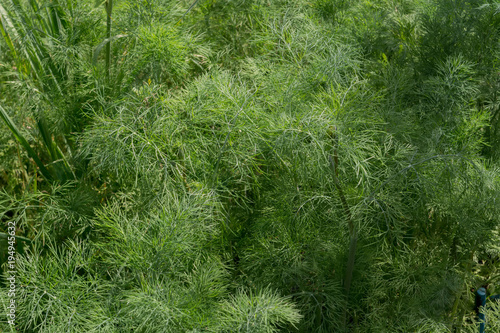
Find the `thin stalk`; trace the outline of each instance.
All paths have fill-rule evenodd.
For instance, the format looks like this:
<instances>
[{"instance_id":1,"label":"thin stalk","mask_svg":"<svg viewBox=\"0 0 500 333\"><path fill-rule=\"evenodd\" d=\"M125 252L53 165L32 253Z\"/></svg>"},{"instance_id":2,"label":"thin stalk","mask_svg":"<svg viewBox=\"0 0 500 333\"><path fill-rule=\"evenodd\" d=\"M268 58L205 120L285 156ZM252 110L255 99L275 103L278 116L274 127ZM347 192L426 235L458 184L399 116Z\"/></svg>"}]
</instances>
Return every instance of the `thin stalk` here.
<instances>
[{"instance_id":1,"label":"thin stalk","mask_svg":"<svg viewBox=\"0 0 500 333\"><path fill-rule=\"evenodd\" d=\"M18 159L19 163L19 167L21 171L23 181L22 182L23 192L26 188L26 184L28 181L28 177L26 171L23 167L22 157L21 156L20 152L19 143L16 144Z\"/></svg>"},{"instance_id":2,"label":"thin stalk","mask_svg":"<svg viewBox=\"0 0 500 333\"><path fill-rule=\"evenodd\" d=\"M186 11L182 16L177 22L175 25L176 27L183 19L196 5L199 1L200 0L195 0Z\"/></svg>"},{"instance_id":3,"label":"thin stalk","mask_svg":"<svg viewBox=\"0 0 500 333\"><path fill-rule=\"evenodd\" d=\"M113 4L112 0L107 0L105 3L105 7L107 15L107 28L106 37L109 41L106 45L106 59L105 57L106 65L106 74L108 82L109 82L110 73L110 69L111 47L111 24L112 24L111 20L112 8Z\"/></svg>"},{"instance_id":4,"label":"thin stalk","mask_svg":"<svg viewBox=\"0 0 500 333\"><path fill-rule=\"evenodd\" d=\"M344 287L346 291L346 305L344 309L344 327L346 330L347 320L347 315L349 296L354 267L357 244L357 233L355 229L350 208L348 204L342 188L338 179L338 167L339 163L337 150L338 142L337 136L335 133L333 137L334 143L334 156L329 156L330 166L332 167L333 173L334 183L337 190L348 222L350 241L347 265L344 281Z\"/></svg>"}]
</instances>

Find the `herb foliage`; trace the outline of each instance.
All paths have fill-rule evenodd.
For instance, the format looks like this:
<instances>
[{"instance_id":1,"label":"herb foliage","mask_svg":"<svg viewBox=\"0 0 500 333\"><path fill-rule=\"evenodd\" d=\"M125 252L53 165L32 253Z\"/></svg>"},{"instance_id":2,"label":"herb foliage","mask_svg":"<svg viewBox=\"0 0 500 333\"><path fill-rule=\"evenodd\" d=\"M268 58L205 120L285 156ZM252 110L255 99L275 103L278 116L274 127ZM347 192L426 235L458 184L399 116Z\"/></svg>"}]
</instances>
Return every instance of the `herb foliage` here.
<instances>
[{"instance_id":1,"label":"herb foliage","mask_svg":"<svg viewBox=\"0 0 500 333\"><path fill-rule=\"evenodd\" d=\"M500 283L500 98L500 5L481 0L360 1L328 0L203 0L91 1L75 0L4 0L0 4L0 218L1 307L9 305L7 282L7 222L16 222L17 327L9 326L3 311L0 317L0 330L8 332L380 332L476 332L473 289L487 285L491 294ZM491 331L500 325L497 304L484 309Z\"/></svg>"}]
</instances>

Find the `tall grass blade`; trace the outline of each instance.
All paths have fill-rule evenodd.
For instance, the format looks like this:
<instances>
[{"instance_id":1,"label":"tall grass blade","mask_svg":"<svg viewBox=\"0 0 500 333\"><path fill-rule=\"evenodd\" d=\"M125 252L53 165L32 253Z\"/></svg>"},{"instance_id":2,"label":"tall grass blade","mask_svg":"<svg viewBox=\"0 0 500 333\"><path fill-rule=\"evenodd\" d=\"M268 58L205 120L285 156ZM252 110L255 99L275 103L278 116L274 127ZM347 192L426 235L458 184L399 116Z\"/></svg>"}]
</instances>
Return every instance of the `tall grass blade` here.
<instances>
[{"instance_id":1,"label":"tall grass blade","mask_svg":"<svg viewBox=\"0 0 500 333\"><path fill-rule=\"evenodd\" d=\"M15 59L16 57L16 51L12 42L12 40L6 28L7 23L5 20L5 11L0 3L0 30L5 41L7 45L11 51Z\"/></svg>"},{"instance_id":2,"label":"tall grass blade","mask_svg":"<svg viewBox=\"0 0 500 333\"><path fill-rule=\"evenodd\" d=\"M3 120L6 124L14 136L18 141L26 150L28 154L35 162L43 176L48 180L53 180L52 176L35 152L24 137L20 132L17 127L8 115L4 108L0 105L0 115Z\"/></svg>"}]
</instances>

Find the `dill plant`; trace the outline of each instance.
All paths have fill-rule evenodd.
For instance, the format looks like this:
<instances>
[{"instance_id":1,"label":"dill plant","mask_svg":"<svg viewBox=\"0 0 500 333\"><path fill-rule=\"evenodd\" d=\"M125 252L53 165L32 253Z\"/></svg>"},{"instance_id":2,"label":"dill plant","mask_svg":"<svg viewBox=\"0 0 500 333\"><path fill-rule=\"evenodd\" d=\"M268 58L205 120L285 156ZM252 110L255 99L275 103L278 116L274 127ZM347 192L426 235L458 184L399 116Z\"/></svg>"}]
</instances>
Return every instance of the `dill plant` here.
<instances>
[{"instance_id":1,"label":"dill plant","mask_svg":"<svg viewBox=\"0 0 500 333\"><path fill-rule=\"evenodd\" d=\"M480 1L313 1L199 1L118 1L113 4L113 23L101 4L93 6L84 1L8 0L0 6L2 41L1 93L8 127L19 139L0 146L3 155L18 151L16 162L1 160L3 190L0 195L0 220L17 222L17 329L26 332L386 332L447 332L477 329L472 307L473 295L469 290L485 284L498 284L498 238L500 190L498 173L496 76L498 55L498 14L495 8ZM497 308L485 308L491 330L498 326ZM0 297L4 309L8 303L5 264ZM2 313L0 329L12 331ZM63 162L68 178L55 167Z\"/></svg>"}]
</instances>

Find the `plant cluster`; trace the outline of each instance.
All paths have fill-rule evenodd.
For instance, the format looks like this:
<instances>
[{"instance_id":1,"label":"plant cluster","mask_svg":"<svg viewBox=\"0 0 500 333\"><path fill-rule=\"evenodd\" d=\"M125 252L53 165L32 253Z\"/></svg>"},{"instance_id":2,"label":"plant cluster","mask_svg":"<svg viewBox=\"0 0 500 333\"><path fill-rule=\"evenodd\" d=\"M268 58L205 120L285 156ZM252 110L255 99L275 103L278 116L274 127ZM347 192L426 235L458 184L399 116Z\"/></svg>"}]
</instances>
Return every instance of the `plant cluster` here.
<instances>
[{"instance_id":1,"label":"plant cluster","mask_svg":"<svg viewBox=\"0 0 500 333\"><path fill-rule=\"evenodd\" d=\"M352 0L195 0L105 0L94 3L82 0L1 0L0 5L0 191L0 302L4 310L9 305L7 255L8 221L16 224L16 326L9 325L5 310L0 315L1 332L219 332L474 332L478 329L472 290L487 285L491 294L500 283L500 78L500 6L483 0ZM484 308L490 331L500 326L498 303Z\"/></svg>"}]
</instances>

